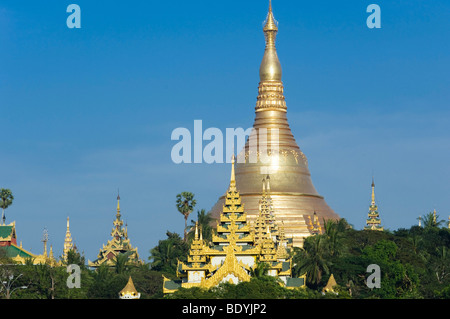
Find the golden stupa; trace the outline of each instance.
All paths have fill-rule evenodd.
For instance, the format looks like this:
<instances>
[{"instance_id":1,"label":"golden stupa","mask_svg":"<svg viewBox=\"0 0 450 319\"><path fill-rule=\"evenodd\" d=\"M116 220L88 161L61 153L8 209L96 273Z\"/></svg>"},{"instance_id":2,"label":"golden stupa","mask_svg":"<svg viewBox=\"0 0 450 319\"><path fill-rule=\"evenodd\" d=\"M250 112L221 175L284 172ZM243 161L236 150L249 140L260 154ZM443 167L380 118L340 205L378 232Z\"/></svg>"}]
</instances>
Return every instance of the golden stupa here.
<instances>
[{"instance_id":1,"label":"golden stupa","mask_svg":"<svg viewBox=\"0 0 450 319\"><path fill-rule=\"evenodd\" d=\"M338 215L328 206L324 199L316 190L312 182L306 157L298 146L290 129L287 119L287 111L282 80L282 70L277 54L275 43L276 35L278 31L278 24L274 18L270 2L267 18L263 29L266 43L265 51L260 68L259 94L257 98L253 128L254 135L250 135L243 150L238 154L236 166L236 181L240 188L240 193L250 222L254 221L259 213L259 201L261 197L261 182L263 178L270 177L271 193L276 219L284 222L286 237L293 238L294 246L302 247L303 239L312 234L308 228L308 219L316 213L319 221L323 225L323 219L339 219ZM218 220L224 204L224 196L222 196L211 210L212 216Z\"/></svg>"}]
</instances>

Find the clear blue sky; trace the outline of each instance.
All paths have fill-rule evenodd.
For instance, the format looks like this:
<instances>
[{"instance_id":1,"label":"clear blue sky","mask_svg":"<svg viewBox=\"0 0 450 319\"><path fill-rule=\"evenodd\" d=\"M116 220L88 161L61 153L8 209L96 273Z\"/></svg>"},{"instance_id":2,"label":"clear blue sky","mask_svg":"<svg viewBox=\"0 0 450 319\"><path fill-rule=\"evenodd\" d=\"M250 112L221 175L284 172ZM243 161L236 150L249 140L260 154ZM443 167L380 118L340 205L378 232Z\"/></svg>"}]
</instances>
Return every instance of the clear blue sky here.
<instances>
[{"instance_id":1,"label":"clear blue sky","mask_svg":"<svg viewBox=\"0 0 450 319\"><path fill-rule=\"evenodd\" d=\"M120 188L122 215L127 224L131 241L144 259L168 230L183 233L184 220L175 207L175 195L183 190L195 193L198 208L210 209L229 184L229 164L173 164L170 157L172 130L179 127L193 128L194 119L202 119L204 128L252 127L260 66L264 48L262 25L267 13L268 1L65 1L0 1L0 187L11 189L15 196L14 204L6 210L7 222L16 221L19 240L34 253L42 253L42 231L46 227L56 256L62 253L67 215L71 221L71 232L78 247L88 259L94 260L101 246L109 240L115 214L117 189ZM299 145L308 158L314 185L332 208L358 229L363 228L370 203L370 179L375 175L377 201L383 225L392 230L417 224L416 217L436 209L443 220L450 214L450 80L450 2L446 0L387 1L383 0L301 1L273 0L274 14L279 23L277 46L282 67L289 122ZM66 8L71 2L81 6L81 29L68 29ZM366 7L373 2L381 7L381 29L368 29Z\"/></svg>"}]
</instances>

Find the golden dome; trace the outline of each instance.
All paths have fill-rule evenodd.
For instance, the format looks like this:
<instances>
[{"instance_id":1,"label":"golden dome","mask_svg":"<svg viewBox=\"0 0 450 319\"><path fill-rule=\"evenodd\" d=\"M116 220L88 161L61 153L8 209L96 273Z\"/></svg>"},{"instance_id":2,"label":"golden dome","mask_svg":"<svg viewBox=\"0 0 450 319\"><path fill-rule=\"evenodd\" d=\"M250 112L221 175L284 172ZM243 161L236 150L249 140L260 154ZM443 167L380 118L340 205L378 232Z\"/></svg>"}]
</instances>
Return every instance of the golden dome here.
<instances>
[{"instance_id":1,"label":"golden dome","mask_svg":"<svg viewBox=\"0 0 450 319\"><path fill-rule=\"evenodd\" d=\"M307 159L297 144L288 123L283 84L281 80L281 67L276 53L275 42L275 36L278 30L277 24L273 17L272 8L270 3L268 16L263 30L266 38L266 47L260 70L260 80L255 111L254 130L257 134L257 139L249 138L243 150L238 154L235 169L236 186L240 193L249 221L253 222L259 214L259 200L261 196L261 178L270 174L271 194L275 214L277 221L284 221L286 238L292 237L295 246L302 246L304 238L310 235L307 223L307 216L311 216L316 212L321 225L324 219L339 219L338 215L328 206L324 199L317 191L312 182ZM211 210L213 218L219 218L224 201L223 195Z\"/></svg>"}]
</instances>

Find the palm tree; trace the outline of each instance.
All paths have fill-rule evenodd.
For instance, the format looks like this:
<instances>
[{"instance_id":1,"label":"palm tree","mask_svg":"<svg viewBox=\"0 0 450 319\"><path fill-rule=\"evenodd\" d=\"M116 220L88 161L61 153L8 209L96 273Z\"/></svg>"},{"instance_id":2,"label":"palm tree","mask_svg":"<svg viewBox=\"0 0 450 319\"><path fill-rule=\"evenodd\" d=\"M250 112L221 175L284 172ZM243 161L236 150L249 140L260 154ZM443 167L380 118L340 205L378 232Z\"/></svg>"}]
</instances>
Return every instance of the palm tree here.
<instances>
[{"instance_id":1,"label":"palm tree","mask_svg":"<svg viewBox=\"0 0 450 319\"><path fill-rule=\"evenodd\" d=\"M267 275L270 265L266 262L257 262L254 267L250 269L250 275L254 278L261 278Z\"/></svg>"},{"instance_id":2,"label":"palm tree","mask_svg":"<svg viewBox=\"0 0 450 319\"><path fill-rule=\"evenodd\" d=\"M2 209L2 216L3 224L5 224L5 220L6 218L4 212L5 209L12 205L14 198L10 189L2 189L4 188L0 189L0 206Z\"/></svg>"},{"instance_id":3,"label":"palm tree","mask_svg":"<svg viewBox=\"0 0 450 319\"><path fill-rule=\"evenodd\" d=\"M181 192L183 193L177 195L176 205L179 212L183 215L185 220L184 237L184 241L188 240L187 239L187 221L188 217L193 210L196 204L196 200L194 198L194 194L193 194L189 192Z\"/></svg>"},{"instance_id":4,"label":"palm tree","mask_svg":"<svg viewBox=\"0 0 450 319\"><path fill-rule=\"evenodd\" d=\"M119 274L125 273L128 269L129 270L130 265L129 261L129 257L131 253L132 252L127 252L125 253L119 253L119 254L115 256L114 263L116 273Z\"/></svg>"},{"instance_id":5,"label":"palm tree","mask_svg":"<svg viewBox=\"0 0 450 319\"><path fill-rule=\"evenodd\" d=\"M422 220L423 222L424 228L436 227L440 227L444 222L444 220L439 220L439 215L435 215L435 212L430 212L424 216Z\"/></svg>"},{"instance_id":6,"label":"palm tree","mask_svg":"<svg viewBox=\"0 0 450 319\"><path fill-rule=\"evenodd\" d=\"M168 238L164 240L160 240L158 246L154 247L150 251L151 256L149 257L151 269L158 271L162 271L175 274L177 265L179 260L184 261L189 250L189 247L186 242L181 239L179 235L175 233L167 232L167 236Z\"/></svg>"},{"instance_id":7,"label":"palm tree","mask_svg":"<svg viewBox=\"0 0 450 319\"><path fill-rule=\"evenodd\" d=\"M211 223L213 220L210 213L206 213L205 209L202 209L197 211L197 223L199 228L202 232L203 239L207 241L208 242L212 240L212 230ZM191 224L189 227L188 235L188 239L192 239L194 235L192 231L195 227L196 221L192 220L191 219Z\"/></svg>"},{"instance_id":8,"label":"palm tree","mask_svg":"<svg viewBox=\"0 0 450 319\"><path fill-rule=\"evenodd\" d=\"M307 239L304 244L304 248L300 252L296 259L299 260L296 268L299 275L306 273L306 281L312 285L315 286L319 284L321 280L324 273L329 273L329 263L326 256L325 239L322 235L315 235L317 236L312 236Z\"/></svg>"},{"instance_id":9,"label":"palm tree","mask_svg":"<svg viewBox=\"0 0 450 319\"><path fill-rule=\"evenodd\" d=\"M450 257L448 253L447 248L446 246L440 246L442 247L437 247L435 250L438 257L434 264L434 269L436 277L439 283L443 283L446 277L450 275L449 267L450 261Z\"/></svg>"}]
</instances>

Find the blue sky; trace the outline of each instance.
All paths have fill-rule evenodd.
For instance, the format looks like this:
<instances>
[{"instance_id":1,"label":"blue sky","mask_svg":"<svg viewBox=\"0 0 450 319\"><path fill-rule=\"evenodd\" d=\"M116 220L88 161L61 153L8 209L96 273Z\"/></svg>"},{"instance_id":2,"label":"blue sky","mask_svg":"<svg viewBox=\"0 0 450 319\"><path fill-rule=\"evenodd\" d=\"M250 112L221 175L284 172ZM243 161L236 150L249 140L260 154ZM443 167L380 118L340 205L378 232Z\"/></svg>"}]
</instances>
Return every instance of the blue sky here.
<instances>
[{"instance_id":1,"label":"blue sky","mask_svg":"<svg viewBox=\"0 0 450 319\"><path fill-rule=\"evenodd\" d=\"M19 240L34 253L42 253L42 233L45 226L56 256L62 252L66 221L69 215L74 240L87 259L94 260L101 246L109 240L115 213L117 189L120 188L122 215L127 224L131 241L144 259L168 230L183 233L184 220L175 207L175 195L185 190L195 193L198 208L210 209L228 186L229 164L175 164L170 160L171 132L178 127L193 129L194 120L202 119L204 128L249 128L253 123L260 64L264 49L262 27L269 1L71 1L0 1L0 129L2 140L0 151L0 187L11 189L15 196L14 204L6 210L7 222L16 221ZM377 202L384 227L392 230L417 224L417 217L435 209L443 220L450 216L450 89L450 4L447 0L377 1L301 1L273 0L274 15L279 22L277 46L282 67L289 123L299 145L308 159L314 185L332 208L358 229L363 228L370 203L370 179L375 175ZM81 30L66 27L67 5L77 3L81 9ZM381 29L368 29L366 8L373 2L381 7Z\"/></svg>"}]
</instances>

